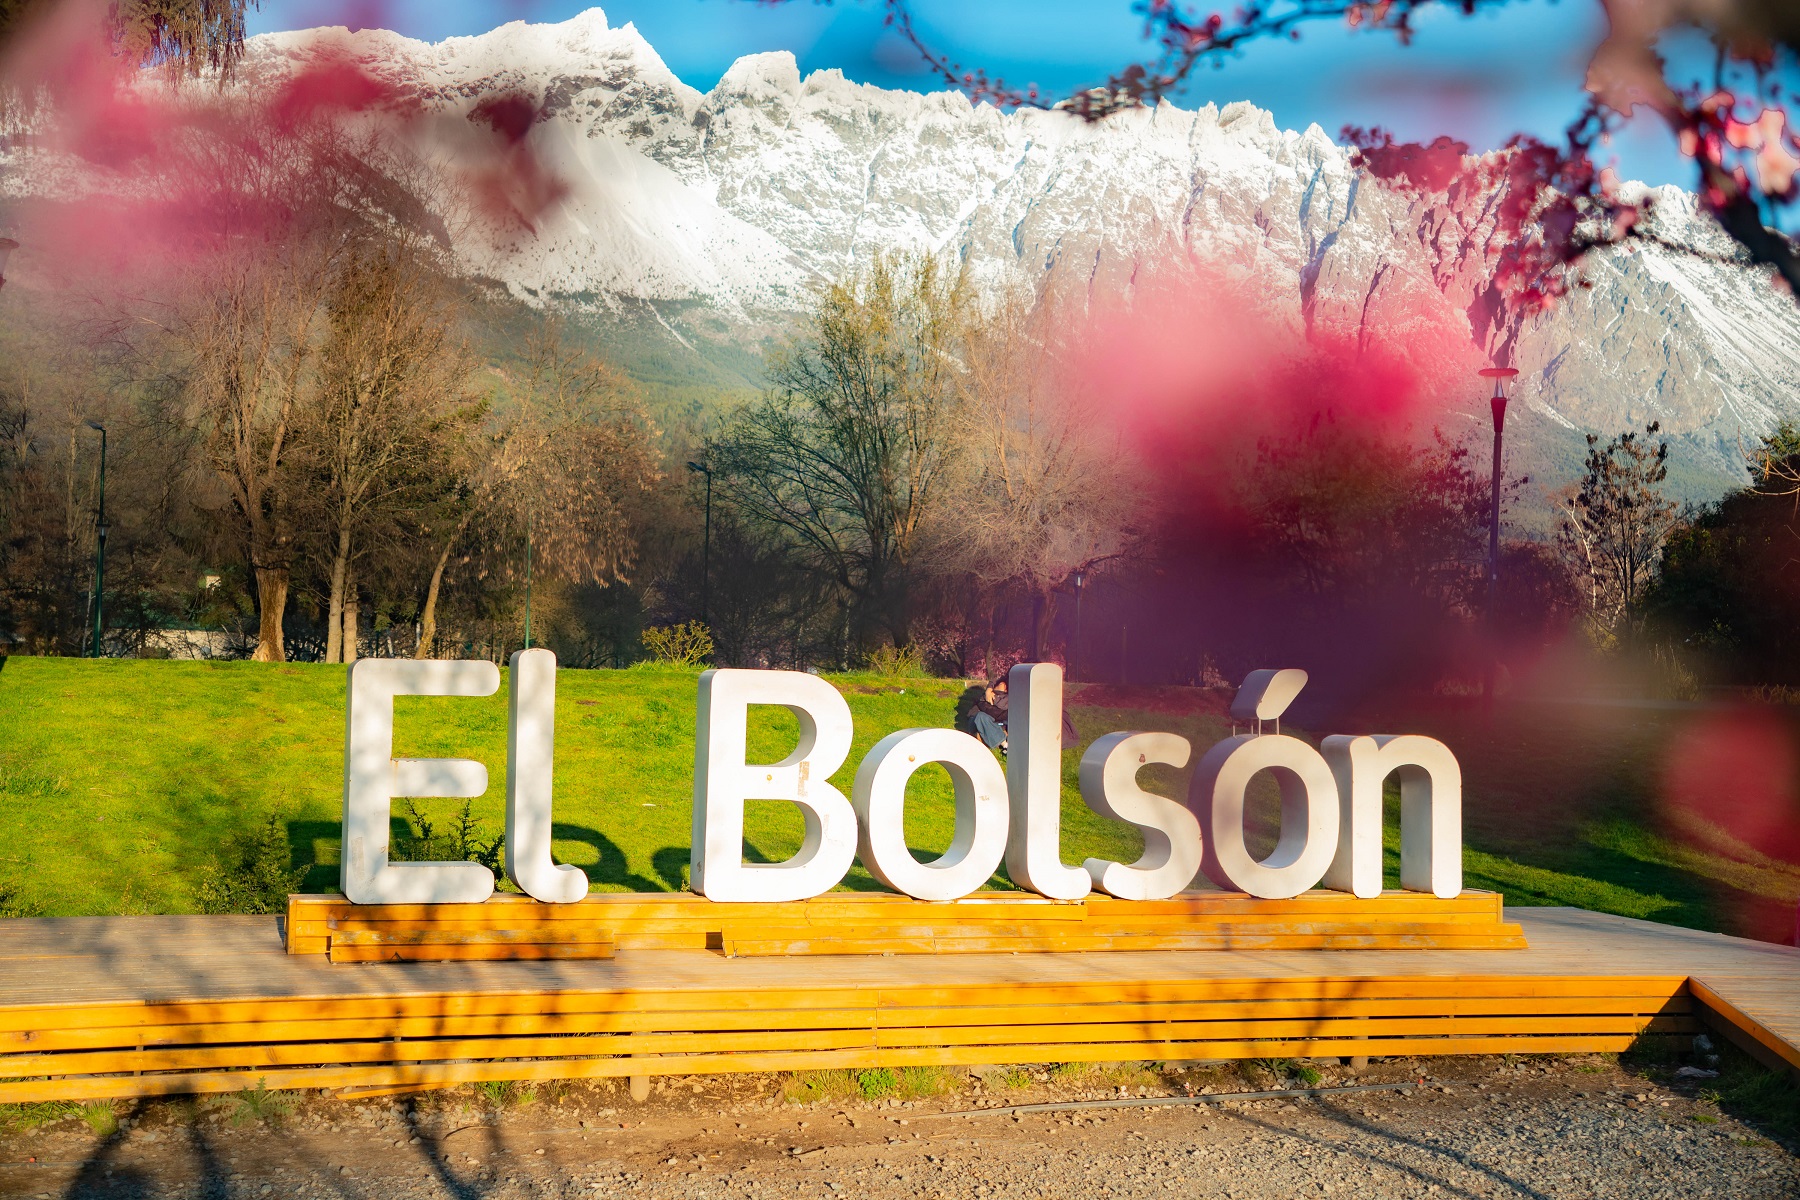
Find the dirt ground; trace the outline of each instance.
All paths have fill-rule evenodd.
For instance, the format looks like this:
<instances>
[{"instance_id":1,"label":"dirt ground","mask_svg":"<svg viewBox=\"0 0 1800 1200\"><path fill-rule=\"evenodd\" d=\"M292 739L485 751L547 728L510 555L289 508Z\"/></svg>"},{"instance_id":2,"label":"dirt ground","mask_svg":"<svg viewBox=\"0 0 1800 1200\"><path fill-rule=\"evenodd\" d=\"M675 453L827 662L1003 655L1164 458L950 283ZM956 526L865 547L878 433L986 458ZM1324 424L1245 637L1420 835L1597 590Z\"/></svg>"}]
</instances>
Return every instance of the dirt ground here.
<instances>
[{"instance_id":1,"label":"dirt ground","mask_svg":"<svg viewBox=\"0 0 1800 1200\"><path fill-rule=\"evenodd\" d=\"M1715 1197L1739 1200L1800 1197L1800 1158L1777 1140L1719 1107L1702 1080L1674 1080L1671 1068L1639 1068L1595 1058L1380 1060L1358 1072L1334 1062L1176 1068L995 1068L900 1079L923 1099L865 1099L849 1074L666 1079L646 1104L632 1104L621 1083L466 1088L350 1101L310 1093L282 1112L291 1097L119 1104L119 1127L96 1108L0 1138L0 1197L123 1197L492 1198L630 1196L637 1200L779 1196L960 1197L1216 1196L1244 1200L1339 1195L1398 1197ZM1213 1104L1016 1114L991 1110L1025 1103L1237 1092L1315 1082L1319 1087L1405 1082L1410 1087Z\"/></svg>"}]
</instances>

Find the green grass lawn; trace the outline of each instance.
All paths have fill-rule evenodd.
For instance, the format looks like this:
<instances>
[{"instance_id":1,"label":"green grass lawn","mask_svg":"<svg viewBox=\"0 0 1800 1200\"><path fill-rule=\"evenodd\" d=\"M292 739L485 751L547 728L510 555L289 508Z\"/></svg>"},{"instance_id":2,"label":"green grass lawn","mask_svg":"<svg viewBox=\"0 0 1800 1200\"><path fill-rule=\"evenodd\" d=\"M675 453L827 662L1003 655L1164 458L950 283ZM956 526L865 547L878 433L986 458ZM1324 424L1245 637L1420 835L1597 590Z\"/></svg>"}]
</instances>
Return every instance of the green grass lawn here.
<instances>
[{"instance_id":1,"label":"green grass lawn","mask_svg":"<svg viewBox=\"0 0 1800 1200\"><path fill-rule=\"evenodd\" d=\"M1661 783L1668 757L1685 732L1722 718L1714 712L1520 702L1491 717L1468 705L1390 715L1381 723L1439 737L1455 750L1465 774L1465 886L1502 891L1514 905L1568 905L1781 942L1793 941L1800 882L1800 855L1794 854L1800 814L1791 778L1781 808L1767 814L1760 837L1732 833L1733 780L1723 775L1699 813L1667 803ZM1791 743L1800 744L1800 724L1789 709L1774 712ZM1395 848L1390 820L1390 860Z\"/></svg>"},{"instance_id":2,"label":"green grass lawn","mask_svg":"<svg viewBox=\"0 0 1800 1200\"><path fill-rule=\"evenodd\" d=\"M309 891L335 888L342 780L344 672L340 666L12 658L0 666L0 874L47 914L192 912L195 877L229 839L274 813L283 821ZM1449 743L1464 764L1467 884L1504 891L1510 904L1570 904L1692 926L1774 937L1790 935L1800 868L1715 829L1669 826L1653 801L1657 749L1680 714L1582 714L1523 706L1492 719L1450 708L1392 717L1393 731L1433 733ZM695 672L562 671L558 683L555 854L587 871L596 890L647 891L680 888L689 850ZM506 701L505 685L485 699L402 698L397 702L396 755L473 757L489 766L490 791L473 805L491 837L502 828ZM1070 688L1070 711L1083 742L1118 729L1165 729L1188 736L1199 751L1227 732L1220 695L1187 690ZM844 676L831 679L848 698L856 724L856 747L833 781L847 793L859 759L876 740L897 728L949 724L957 681ZM1140 852L1134 829L1089 813L1075 789L1076 750L1065 752L1063 859L1074 864L1091 855L1130 861ZM924 857L948 847L953 803L943 769L927 766L909 788L908 843ZM784 803L751 803L745 853L772 862L792 855L802 833L797 811ZM792 744L795 722L781 710L754 709L751 753L778 759ZM419 801L433 820L448 823L460 801ZM1271 797L1262 797L1256 843L1269 844ZM859 865L843 886L877 886ZM1165 790L1185 786L1180 772L1156 780ZM1398 867L1394 823L1390 821L1389 869Z\"/></svg>"},{"instance_id":3,"label":"green grass lawn","mask_svg":"<svg viewBox=\"0 0 1800 1200\"><path fill-rule=\"evenodd\" d=\"M276 813L288 828L295 864L312 864L304 884L310 891L336 888L341 813L344 669L319 665L20 658L0 667L0 876L19 884L27 900L51 915L192 911L194 873L230 838ZM649 891L681 888L689 856L696 671L561 671L558 682L554 854L585 869L597 890ZM469 757L487 764L491 788L473 806L490 836L502 830L507 706L505 682L495 696L480 699L400 698L396 703L396 755ZM949 724L956 681L895 679L835 677L856 718L856 747L833 781L847 794L857 764L876 740L897 728ZM1066 756L1065 853L1073 862L1091 854L1130 859L1142 851L1134 829L1089 813L1076 794L1073 753ZM950 842L954 800L943 768L927 766L909 787L908 843L920 852L941 853ZM746 825L747 856L777 862L797 851L803 828L796 807L752 801ZM798 727L784 709L752 708L751 754L771 762L790 750ZM1152 719L1147 714L1076 714L1085 737ZM1219 736L1216 719L1186 716L1174 725L1204 742ZM441 826L450 822L461 801L421 800L418 806ZM878 886L859 864L844 883L853 889Z\"/></svg>"}]
</instances>

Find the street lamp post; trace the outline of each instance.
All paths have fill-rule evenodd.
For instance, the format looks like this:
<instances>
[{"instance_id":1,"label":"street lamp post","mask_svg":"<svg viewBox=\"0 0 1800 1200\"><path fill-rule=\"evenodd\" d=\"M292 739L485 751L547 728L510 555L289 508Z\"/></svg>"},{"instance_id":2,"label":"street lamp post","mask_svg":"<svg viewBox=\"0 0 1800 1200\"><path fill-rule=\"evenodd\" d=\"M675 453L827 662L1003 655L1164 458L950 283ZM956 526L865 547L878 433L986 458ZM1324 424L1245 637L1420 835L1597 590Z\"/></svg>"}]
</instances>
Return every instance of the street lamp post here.
<instances>
[{"instance_id":1,"label":"street lamp post","mask_svg":"<svg viewBox=\"0 0 1800 1200\"><path fill-rule=\"evenodd\" d=\"M1073 574L1073 582L1075 590L1075 606L1074 627L1069 666L1069 678L1071 682L1076 681L1081 645L1082 613L1082 603L1085 579L1085 571L1079 570Z\"/></svg>"},{"instance_id":2,"label":"street lamp post","mask_svg":"<svg viewBox=\"0 0 1800 1200\"><path fill-rule=\"evenodd\" d=\"M105 548L109 530L105 510L105 494L107 443L107 430L98 422L88 419L85 426L100 433L101 439L97 516L97 532L92 607L93 617L91 657L103 657L103 634L104 628L103 603Z\"/></svg>"},{"instance_id":3,"label":"street lamp post","mask_svg":"<svg viewBox=\"0 0 1800 1200\"><path fill-rule=\"evenodd\" d=\"M701 616L702 624L710 626L710 521L713 475L712 468L699 462L689 461L685 464L690 472L704 474L706 482L703 551L702 609Z\"/></svg>"},{"instance_id":4,"label":"street lamp post","mask_svg":"<svg viewBox=\"0 0 1800 1200\"><path fill-rule=\"evenodd\" d=\"M1479 376L1493 380L1493 391L1490 401L1493 430L1490 529L1487 581L1487 613L1493 653L1498 654L1498 625L1497 588L1498 578L1501 484L1504 422L1508 398L1506 394L1507 382L1518 375L1517 369L1507 367L1491 367L1480 370ZM1489 695L1493 693L1497 663L1490 666Z\"/></svg>"},{"instance_id":5,"label":"street lamp post","mask_svg":"<svg viewBox=\"0 0 1800 1200\"><path fill-rule=\"evenodd\" d=\"M525 550L525 604L523 638L525 650L531 648L532 556L533 526L533 514L528 508L527 519L527 542Z\"/></svg>"}]
</instances>

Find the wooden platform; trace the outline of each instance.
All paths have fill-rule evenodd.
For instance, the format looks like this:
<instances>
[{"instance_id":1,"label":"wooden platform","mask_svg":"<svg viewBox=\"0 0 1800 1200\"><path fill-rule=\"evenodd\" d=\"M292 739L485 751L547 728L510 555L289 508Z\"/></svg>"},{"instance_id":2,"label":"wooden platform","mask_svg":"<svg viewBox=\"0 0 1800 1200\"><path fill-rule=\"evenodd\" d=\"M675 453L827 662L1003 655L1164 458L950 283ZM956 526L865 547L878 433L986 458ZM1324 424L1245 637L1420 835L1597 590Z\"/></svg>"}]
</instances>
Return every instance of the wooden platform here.
<instances>
[{"instance_id":1,"label":"wooden platform","mask_svg":"<svg viewBox=\"0 0 1800 1200\"><path fill-rule=\"evenodd\" d=\"M1392 891L1372 900L1320 889L1286 901L1259 900L1235 892L1192 892L1164 901L1122 901L1099 895L1071 903L1014 892L985 892L952 902L932 903L884 892L841 892L793 903L719 903L688 893L596 894L577 904L551 905L507 893L478 905L353 905L339 895L290 896L285 943L292 954L326 954L334 962L610 957L614 950L713 949L732 957L816 955L1287 949L1521 949L1526 945L1520 928L1505 920L1498 893L1471 891L1450 900L1419 892Z\"/></svg>"},{"instance_id":2,"label":"wooden platform","mask_svg":"<svg viewBox=\"0 0 1800 1200\"><path fill-rule=\"evenodd\" d=\"M1776 1058L1800 1063L1800 950L1573 910L1513 909L1529 950L1259 950L728 958L716 950L622 950L615 958L582 961L416 962L333 965L321 956L284 953L277 917L151 917L0 921L0 1102L230 1091L262 1083L273 1088L398 1087L475 1080L661 1075L922 1064L1213 1059L1229 1057L1618 1051L1646 1032L1687 1039L1703 1024L1776 1047Z\"/></svg>"}]
</instances>

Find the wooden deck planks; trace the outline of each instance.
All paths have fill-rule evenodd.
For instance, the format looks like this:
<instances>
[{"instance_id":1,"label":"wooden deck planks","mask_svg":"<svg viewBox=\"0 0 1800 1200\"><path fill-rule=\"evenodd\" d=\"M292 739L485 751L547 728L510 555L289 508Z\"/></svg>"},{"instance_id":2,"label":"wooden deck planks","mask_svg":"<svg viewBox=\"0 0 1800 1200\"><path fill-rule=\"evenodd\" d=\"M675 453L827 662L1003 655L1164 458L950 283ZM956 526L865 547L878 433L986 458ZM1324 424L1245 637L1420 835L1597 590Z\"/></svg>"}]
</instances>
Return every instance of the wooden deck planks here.
<instances>
[{"instance_id":1,"label":"wooden deck planks","mask_svg":"<svg viewBox=\"0 0 1800 1200\"><path fill-rule=\"evenodd\" d=\"M1717 1030L1766 1063L1800 1072L1800 1001L1796 998L1793 980L1767 980L1712 976L1690 980L1690 990Z\"/></svg>"},{"instance_id":2,"label":"wooden deck planks","mask_svg":"<svg viewBox=\"0 0 1800 1200\"><path fill-rule=\"evenodd\" d=\"M1429 1038L1376 1041L1354 1039L1191 1043L1139 1043L1122 1056L1118 1047L1089 1044L830 1050L733 1054L657 1055L624 1058L401 1064L270 1070L64 1077L16 1084L0 1083L0 1103L217 1093L247 1089L429 1087L488 1080L537 1080L818 1070L852 1068L1060 1062L1102 1062L1147 1059L1233 1058L1311 1056L1617 1052L1630 1044L1630 1037L1566 1036Z\"/></svg>"},{"instance_id":3,"label":"wooden deck planks","mask_svg":"<svg viewBox=\"0 0 1800 1200\"><path fill-rule=\"evenodd\" d=\"M1570 910L1523 910L1505 914L1525 929L1529 950L1244 950L729 959L719 952L643 950L595 961L419 962L332 966L321 957L285 954L275 919L170 917L0 921L0 1101L235 1090L266 1079L268 1087L403 1088L485 1078L563 1078L935 1064L1362 1054L1393 1055L1622 1049L1643 1032L1685 1037L1729 1011L1771 1040L1767 1051L1800 1068L1800 950Z\"/></svg>"}]
</instances>

